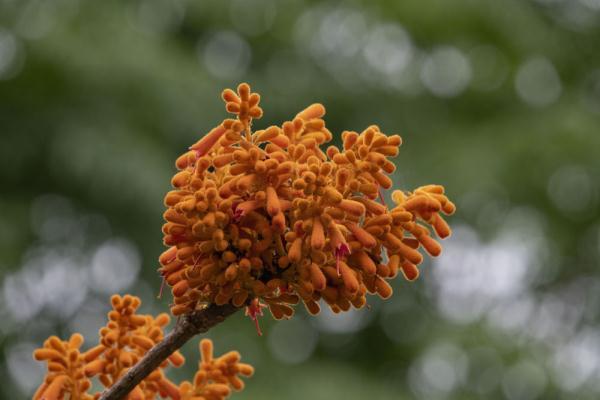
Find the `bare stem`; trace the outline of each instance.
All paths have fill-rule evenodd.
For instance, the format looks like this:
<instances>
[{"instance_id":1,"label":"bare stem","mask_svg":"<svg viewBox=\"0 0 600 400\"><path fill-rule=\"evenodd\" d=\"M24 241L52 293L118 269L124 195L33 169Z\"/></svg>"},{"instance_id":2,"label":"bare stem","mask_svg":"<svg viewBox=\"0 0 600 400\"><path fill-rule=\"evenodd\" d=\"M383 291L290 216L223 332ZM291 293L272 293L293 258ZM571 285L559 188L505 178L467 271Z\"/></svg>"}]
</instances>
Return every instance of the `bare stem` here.
<instances>
[{"instance_id":1,"label":"bare stem","mask_svg":"<svg viewBox=\"0 0 600 400\"><path fill-rule=\"evenodd\" d=\"M159 343L149 350L143 358L136 364L114 385L103 392L99 400L117 400L124 399L130 391L134 389L139 383L153 371L174 352L194 336L198 334L207 332L209 329L221 322L240 309L230 304L220 306L211 305L206 308L183 316L179 318L174 329Z\"/></svg>"}]
</instances>

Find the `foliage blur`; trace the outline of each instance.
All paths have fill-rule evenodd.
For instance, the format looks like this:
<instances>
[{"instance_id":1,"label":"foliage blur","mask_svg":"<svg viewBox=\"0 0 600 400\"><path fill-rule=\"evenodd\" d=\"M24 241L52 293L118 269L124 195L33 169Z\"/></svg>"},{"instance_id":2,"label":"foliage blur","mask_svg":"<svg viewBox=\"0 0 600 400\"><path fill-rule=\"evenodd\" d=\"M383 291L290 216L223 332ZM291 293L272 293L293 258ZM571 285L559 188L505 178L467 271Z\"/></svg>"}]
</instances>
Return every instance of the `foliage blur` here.
<instances>
[{"instance_id":1,"label":"foliage blur","mask_svg":"<svg viewBox=\"0 0 600 400\"><path fill-rule=\"evenodd\" d=\"M168 190L175 157L226 116L219 91L247 80L263 97L264 118L255 124L261 128L287 119L313 101L326 105L328 126L336 134L377 123L385 133L400 133L404 140L393 181L405 190L427 183L442 183L460 210L449 221L455 230L438 259L424 265L418 283L395 280L393 299L383 303L373 297L370 308L336 316L326 312L310 320L300 308L294 320L279 322L263 319L264 337L257 337L251 322L240 314L210 332L218 353L235 347L258 370L237 399L596 399L600 397L600 318L600 0L406 0L318 1L299 0L103 0L0 0L0 399L26 399L40 382L44 366L33 361L30 354L50 334L84 333L90 346L104 322L111 293L131 293L143 297L142 312L167 312L170 295L158 299L157 257L161 251L162 195ZM195 342L184 347L188 367L171 372L179 379L190 378L198 357Z\"/></svg>"}]
</instances>

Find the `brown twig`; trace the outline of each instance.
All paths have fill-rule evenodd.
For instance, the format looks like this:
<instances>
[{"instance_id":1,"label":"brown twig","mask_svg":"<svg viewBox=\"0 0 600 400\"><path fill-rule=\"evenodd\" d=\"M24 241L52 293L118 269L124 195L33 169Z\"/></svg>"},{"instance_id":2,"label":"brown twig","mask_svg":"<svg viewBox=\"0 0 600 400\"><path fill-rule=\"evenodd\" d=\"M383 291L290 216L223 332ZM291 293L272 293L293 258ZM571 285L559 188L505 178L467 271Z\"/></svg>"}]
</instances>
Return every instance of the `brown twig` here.
<instances>
[{"instance_id":1,"label":"brown twig","mask_svg":"<svg viewBox=\"0 0 600 400\"><path fill-rule=\"evenodd\" d=\"M117 400L124 399L130 391L134 389L139 383L153 371L174 352L194 336L207 331L214 326L221 322L240 309L230 304L220 306L211 305L206 308L183 316L179 318L174 329L159 343L149 350L143 358L135 365L114 385L102 393L100 400Z\"/></svg>"}]
</instances>

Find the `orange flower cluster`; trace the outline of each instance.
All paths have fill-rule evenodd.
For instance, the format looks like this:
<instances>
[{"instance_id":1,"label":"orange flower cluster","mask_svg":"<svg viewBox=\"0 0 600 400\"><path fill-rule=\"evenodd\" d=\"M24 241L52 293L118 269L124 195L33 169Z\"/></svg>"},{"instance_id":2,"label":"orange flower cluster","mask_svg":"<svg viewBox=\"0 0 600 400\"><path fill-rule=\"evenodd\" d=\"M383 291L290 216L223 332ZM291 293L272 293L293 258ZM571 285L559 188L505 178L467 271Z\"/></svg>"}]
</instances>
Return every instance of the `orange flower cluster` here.
<instances>
[{"instance_id":1,"label":"orange flower cluster","mask_svg":"<svg viewBox=\"0 0 600 400\"><path fill-rule=\"evenodd\" d=\"M342 133L343 148L331 146L324 151L320 147L333 139L323 120L325 109L321 104L313 104L282 125L252 132L252 120L261 117L260 96L252 92L247 84L240 84L236 92L228 89L222 93L227 111L236 115L236 119L226 119L196 143L175 162L179 171L172 179L173 190L166 194L163 232L165 245L169 247L160 257L160 272L167 284L171 286L174 300L171 310L174 315L184 314L208 303L247 306L247 315L256 320L266 305L276 319L291 317L293 313L292 305L302 301L312 314L318 313L321 298L336 312L365 306L367 293L375 293L387 299L393 292L386 280L394 278L400 270L411 281L418 276L417 266L423 259L419 247L436 257L442 249L430 233L430 225L440 239L448 236L451 231L440 214L452 214L456 207L444 194L444 187L436 185L425 186L410 192L395 191L392 196L396 206L390 207L377 201L382 189L390 189L393 181L387 176L396 170L389 158L397 155L402 141L399 135L386 136L375 124L360 132L346 131Z\"/></svg>"},{"instance_id":2,"label":"orange flower cluster","mask_svg":"<svg viewBox=\"0 0 600 400\"><path fill-rule=\"evenodd\" d=\"M136 312L141 303L139 298L127 295L123 297L115 295L111 298L113 310L108 313L109 323L100 330L100 344L87 352L85 372L88 377L98 376L101 383L106 387L112 386L157 343L163 339L163 327L169 323L170 319L167 314L161 314L155 318L149 315L138 315ZM185 360L179 352L174 352L162 365L140 383L129 395L131 400L154 399L158 393L163 397L177 398L178 387L165 377L163 370L170 363L177 367L181 366Z\"/></svg>"},{"instance_id":3,"label":"orange flower cluster","mask_svg":"<svg viewBox=\"0 0 600 400\"><path fill-rule=\"evenodd\" d=\"M33 397L34 400L46 400L63 399L68 392L72 400L91 400L94 398L86 392L91 388L91 382L86 376L84 371L85 365L84 355L81 354L79 350L84 340L82 335L78 334L73 334L68 341L61 341L57 336L52 336L45 341L43 347L34 351L34 358L39 361L46 361L48 364L48 372L43 383L39 387Z\"/></svg>"},{"instance_id":4,"label":"orange flower cluster","mask_svg":"<svg viewBox=\"0 0 600 400\"><path fill-rule=\"evenodd\" d=\"M44 347L34 351L34 359L48 362L48 372L43 382L34 395L33 400L56 400L60 399L83 400L97 399L101 393L92 394L88 393L92 385L90 379L96 376L104 387L111 387L156 344L163 339L163 329L169 322L169 316L163 313L155 318L149 315L139 315L135 313L141 302L139 298L128 295L122 296L114 295L111 300L113 308L108 314L109 323L100 330L100 340L98 345L83 353L79 350L84 340L80 334L75 334L67 341L62 341L54 335L44 342ZM203 340L201 345L203 361L199 364L199 368L193 385L186 381L177 386L166 377L163 370L170 364L176 367L182 366L185 360L178 351L171 354L167 360L149 375L129 393L127 400L155 400L158 395L175 400L196 399L200 396L204 396L205 400L222 400L230 394L232 388L240 391L243 387L243 383L237 375L252 376L253 368L249 365L239 363L240 355L236 352L231 352L217 359L212 359L212 343L208 340Z\"/></svg>"},{"instance_id":5,"label":"orange flower cluster","mask_svg":"<svg viewBox=\"0 0 600 400\"><path fill-rule=\"evenodd\" d=\"M199 365L199 369L194 378L193 384L185 380L180 386L181 396L181 400L195 400L199 399L212 400L221 400L226 398L231 392L232 388L237 391L244 389L244 383L237 375L249 377L253 375L254 371L253 367L248 364L240 363L241 355L236 351L231 351L218 358L213 358L213 345L211 341L207 339L203 339L199 346L202 359Z\"/></svg>"}]
</instances>

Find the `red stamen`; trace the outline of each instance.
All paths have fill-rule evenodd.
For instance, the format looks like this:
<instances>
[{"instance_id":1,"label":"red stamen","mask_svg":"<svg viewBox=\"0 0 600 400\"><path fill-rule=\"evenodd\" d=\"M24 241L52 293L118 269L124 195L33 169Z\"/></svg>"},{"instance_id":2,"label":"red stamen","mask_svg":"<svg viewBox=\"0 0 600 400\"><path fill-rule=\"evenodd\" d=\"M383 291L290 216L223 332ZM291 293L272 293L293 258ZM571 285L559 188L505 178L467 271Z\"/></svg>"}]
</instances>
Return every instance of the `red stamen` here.
<instances>
[{"instance_id":1,"label":"red stamen","mask_svg":"<svg viewBox=\"0 0 600 400\"><path fill-rule=\"evenodd\" d=\"M238 223L244 215L244 210L242 209L238 209L238 204L234 204L232 205L233 217L233 221L234 223Z\"/></svg>"},{"instance_id":2,"label":"red stamen","mask_svg":"<svg viewBox=\"0 0 600 400\"><path fill-rule=\"evenodd\" d=\"M379 189L378 192L380 201L383 205L387 207L387 205L383 196L381 189Z\"/></svg>"},{"instance_id":3,"label":"red stamen","mask_svg":"<svg viewBox=\"0 0 600 400\"><path fill-rule=\"evenodd\" d=\"M250 319L254 321L258 336L262 336L262 332L259 325L258 317L263 315L262 307L263 308L267 307L267 305L260 302L258 298L254 298L251 302L246 308L245 313L246 316L250 317Z\"/></svg>"},{"instance_id":4,"label":"red stamen","mask_svg":"<svg viewBox=\"0 0 600 400\"><path fill-rule=\"evenodd\" d=\"M338 276L342 275L341 274L340 269L340 262L342 258L350 254L351 253L350 248L346 243L342 243L334 250L334 254L336 258L336 268Z\"/></svg>"},{"instance_id":5,"label":"red stamen","mask_svg":"<svg viewBox=\"0 0 600 400\"><path fill-rule=\"evenodd\" d=\"M260 328L258 318L254 317L256 318L253 318L258 336L262 336L262 332Z\"/></svg>"},{"instance_id":6,"label":"red stamen","mask_svg":"<svg viewBox=\"0 0 600 400\"><path fill-rule=\"evenodd\" d=\"M164 276L163 275L161 285L159 291L159 293L157 297L159 300L162 296L164 287L166 280Z\"/></svg>"}]
</instances>

